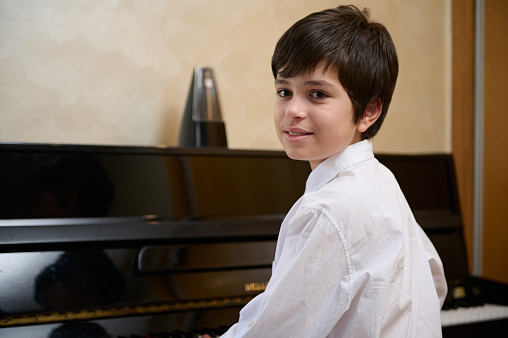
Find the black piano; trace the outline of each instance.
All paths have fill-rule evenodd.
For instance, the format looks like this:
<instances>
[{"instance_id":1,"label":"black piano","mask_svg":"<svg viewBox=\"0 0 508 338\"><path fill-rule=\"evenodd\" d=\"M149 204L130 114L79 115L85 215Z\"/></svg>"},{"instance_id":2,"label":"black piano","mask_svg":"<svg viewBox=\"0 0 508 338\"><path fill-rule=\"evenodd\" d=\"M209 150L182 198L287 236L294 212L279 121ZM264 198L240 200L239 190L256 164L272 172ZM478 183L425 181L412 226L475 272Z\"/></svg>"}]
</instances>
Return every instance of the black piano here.
<instances>
[{"instance_id":1,"label":"black piano","mask_svg":"<svg viewBox=\"0 0 508 338\"><path fill-rule=\"evenodd\" d=\"M288 160L283 152L232 150L221 148L186 149L182 148L23 144L0 144L0 338L111 337L198 337L204 333L217 337L237 320L240 308L263 290L269 278L279 227L285 214L303 191L310 168L306 162ZM451 291L442 314L453 313L496 306L506 310L506 286L468 275L452 160L448 155L416 156L378 155L379 159L395 173L418 219L439 251L444 262ZM479 325L482 333L507 327L507 316L443 323L444 337L454 337L459 328L470 334Z\"/></svg>"}]
</instances>

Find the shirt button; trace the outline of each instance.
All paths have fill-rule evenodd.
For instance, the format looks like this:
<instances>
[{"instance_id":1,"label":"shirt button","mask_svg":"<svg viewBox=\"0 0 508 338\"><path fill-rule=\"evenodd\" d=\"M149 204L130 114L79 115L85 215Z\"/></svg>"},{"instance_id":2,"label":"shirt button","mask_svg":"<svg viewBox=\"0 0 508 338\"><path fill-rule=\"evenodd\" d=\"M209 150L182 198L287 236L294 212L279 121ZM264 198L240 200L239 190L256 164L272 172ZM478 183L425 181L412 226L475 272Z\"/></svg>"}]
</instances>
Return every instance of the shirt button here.
<instances>
[{"instance_id":1,"label":"shirt button","mask_svg":"<svg viewBox=\"0 0 508 338\"><path fill-rule=\"evenodd\" d=\"M249 327L251 327L253 325L254 321L250 321L247 325Z\"/></svg>"}]
</instances>

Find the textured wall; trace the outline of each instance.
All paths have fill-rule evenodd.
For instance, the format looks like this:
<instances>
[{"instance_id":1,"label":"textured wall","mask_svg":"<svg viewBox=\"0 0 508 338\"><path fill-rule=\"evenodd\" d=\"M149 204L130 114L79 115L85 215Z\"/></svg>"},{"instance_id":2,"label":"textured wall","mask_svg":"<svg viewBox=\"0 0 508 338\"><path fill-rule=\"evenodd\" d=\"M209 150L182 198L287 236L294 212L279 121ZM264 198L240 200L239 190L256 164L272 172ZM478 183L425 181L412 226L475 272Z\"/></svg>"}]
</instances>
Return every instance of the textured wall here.
<instances>
[{"instance_id":1,"label":"textured wall","mask_svg":"<svg viewBox=\"0 0 508 338\"><path fill-rule=\"evenodd\" d=\"M334 6L345 1L267 0L122 0L1 0L0 5L0 141L140 145L177 144L179 126L193 67L197 65L214 67L230 148L280 149L272 124L272 106L275 93L269 65L272 51L278 38L292 23L311 12ZM398 50L401 66L398 85L387 120L375 142L376 150L386 152L420 152L449 151L449 77L448 0L365 0L358 4L372 8L373 17L386 24L393 36Z\"/></svg>"}]
</instances>

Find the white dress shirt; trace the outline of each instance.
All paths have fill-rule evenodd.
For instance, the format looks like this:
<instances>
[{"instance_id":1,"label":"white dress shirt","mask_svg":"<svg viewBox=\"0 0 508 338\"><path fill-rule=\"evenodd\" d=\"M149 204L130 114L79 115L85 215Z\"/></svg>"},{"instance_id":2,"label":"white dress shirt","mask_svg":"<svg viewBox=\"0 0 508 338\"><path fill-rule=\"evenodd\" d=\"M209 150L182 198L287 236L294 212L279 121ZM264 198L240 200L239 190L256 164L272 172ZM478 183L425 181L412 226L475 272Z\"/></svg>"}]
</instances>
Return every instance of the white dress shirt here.
<instances>
[{"instance_id":1,"label":"white dress shirt","mask_svg":"<svg viewBox=\"0 0 508 338\"><path fill-rule=\"evenodd\" d=\"M289 211L280 229L271 278L265 291L250 302L241 310L239 321L222 337L349 337L419 337L441 337L440 310L447 291L447 286L441 261L432 244L416 221L392 173L374 158L371 140L364 140L325 160L309 176L304 194Z\"/></svg>"}]
</instances>

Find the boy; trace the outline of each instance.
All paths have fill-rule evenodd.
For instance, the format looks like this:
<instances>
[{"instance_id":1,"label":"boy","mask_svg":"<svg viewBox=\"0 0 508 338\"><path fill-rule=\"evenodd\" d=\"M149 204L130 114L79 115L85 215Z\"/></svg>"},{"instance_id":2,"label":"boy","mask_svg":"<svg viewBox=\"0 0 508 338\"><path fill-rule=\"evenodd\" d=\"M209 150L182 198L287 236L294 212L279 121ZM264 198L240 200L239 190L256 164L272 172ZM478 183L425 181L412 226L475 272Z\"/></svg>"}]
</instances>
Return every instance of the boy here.
<instances>
[{"instance_id":1,"label":"boy","mask_svg":"<svg viewBox=\"0 0 508 338\"><path fill-rule=\"evenodd\" d=\"M274 111L274 118L277 134L288 156L293 159L309 161L313 170L307 181L305 193L290 210L281 226L273 265L272 276L264 293L260 294L242 309L239 320L223 337L441 337L440 311L447 289L441 262L433 246L417 223L393 175L373 157L372 138L378 131L387 112L395 86L398 70L397 56L391 37L383 25L369 21L368 11L351 6L340 7L312 14L293 25L278 41L272 60L272 67L277 95Z\"/></svg>"}]
</instances>

